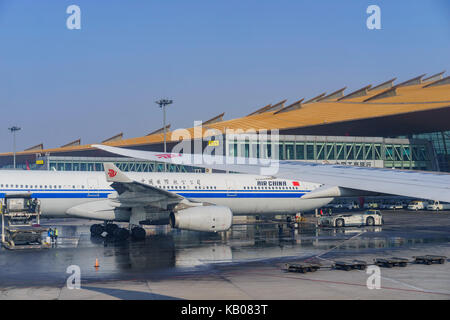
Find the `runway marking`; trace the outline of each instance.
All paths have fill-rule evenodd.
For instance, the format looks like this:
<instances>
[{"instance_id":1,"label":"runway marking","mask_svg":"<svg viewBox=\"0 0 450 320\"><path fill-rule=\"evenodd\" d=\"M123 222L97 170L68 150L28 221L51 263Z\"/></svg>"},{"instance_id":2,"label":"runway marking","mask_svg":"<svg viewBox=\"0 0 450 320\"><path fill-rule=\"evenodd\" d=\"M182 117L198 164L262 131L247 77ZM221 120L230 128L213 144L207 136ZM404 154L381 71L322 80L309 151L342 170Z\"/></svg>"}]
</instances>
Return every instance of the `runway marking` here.
<instances>
[{"instance_id":1,"label":"runway marking","mask_svg":"<svg viewBox=\"0 0 450 320\"><path fill-rule=\"evenodd\" d=\"M242 292L244 294L250 299L255 299L255 297L254 297L241 288L236 284L232 280L228 279L226 275L222 274L223 275L218 275L218 278L222 279L227 282L229 283L238 290Z\"/></svg>"},{"instance_id":2,"label":"runway marking","mask_svg":"<svg viewBox=\"0 0 450 320\"><path fill-rule=\"evenodd\" d=\"M381 278L396 283L412 288L415 290L425 292L429 292L424 289L419 287L416 287L412 285L390 278L386 278L388 277L381 276ZM441 294L445 294L450 295L450 292L446 293L439 293Z\"/></svg>"},{"instance_id":3,"label":"runway marking","mask_svg":"<svg viewBox=\"0 0 450 320\"><path fill-rule=\"evenodd\" d=\"M328 259L320 257L336 249L348 241L352 240L357 237L367 232L368 231L363 231L358 234L350 238L343 241L337 245L327 250L322 253L315 256L309 258L304 261L308 261L314 258L318 258L323 260L328 261L334 262L335 261Z\"/></svg>"},{"instance_id":4,"label":"runway marking","mask_svg":"<svg viewBox=\"0 0 450 320\"><path fill-rule=\"evenodd\" d=\"M309 279L301 277L284 276L259 273L251 273L253 274L257 274L272 277L284 278L289 279L303 280L315 282L319 282L337 284L347 285L354 286L358 286L367 288L366 284L351 283L347 282L337 281L328 280L316 279ZM381 287L381 289L399 291L430 294L441 295L450 296L450 293L436 292L430 291L426 291L422 289L406 289L390 287Z\"/></svg>"},{"instance_id":5,"label":"runway marking","mask_svg":"<svg viewBox=\"0 0 450 320\"><path fill-rule=\"evenodd\" d=\"M65 287L61 287L60 289L59 287L59 292L57 297L56 300L61 300L61 295L64 288Z\"/></svg>"}]
</instances>

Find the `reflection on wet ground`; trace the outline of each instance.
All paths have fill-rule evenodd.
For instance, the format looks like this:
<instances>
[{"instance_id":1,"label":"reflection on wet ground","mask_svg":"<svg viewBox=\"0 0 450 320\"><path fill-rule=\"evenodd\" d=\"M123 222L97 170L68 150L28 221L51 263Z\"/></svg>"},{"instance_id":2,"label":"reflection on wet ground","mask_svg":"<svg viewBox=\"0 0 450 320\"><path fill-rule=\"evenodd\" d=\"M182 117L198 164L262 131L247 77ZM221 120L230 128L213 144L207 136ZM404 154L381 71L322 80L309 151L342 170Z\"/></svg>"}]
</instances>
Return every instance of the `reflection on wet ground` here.
<instances>
[{"instance_id":1,"label":"reflection on wet ground","mask_svg":"<svg viewBox=\"0 0 450 320\"><path fill-rule=\"evenodd\" d=\"M385 225L381 227L347 228L340 229L328 228L318 228L312 223L303 224L298 230L285 227L281 233L277 224L269 223L235 225L229 232L215 234L173 230L164 226L159 226L148 229L148 238L144 241L134 241L130 240L119 242L107 237L90 237L89 226L85 221L51 221L60 231L57 247L38 251L8 251L3 248L0 252L0 286L61 285L67 280L66 268L71 265L78 265L81 269L83 282L122 279L157 279L198 272L207 273L215 272L218 266L261 262L286 261L318 255L328 251L332 252L365 253L390 249L443 244L450 243L450 214L440 214L395 212L397 213L384 213ZM97 270L93 267L97 258L100 266Z\"/></svg>"}]
</instances>

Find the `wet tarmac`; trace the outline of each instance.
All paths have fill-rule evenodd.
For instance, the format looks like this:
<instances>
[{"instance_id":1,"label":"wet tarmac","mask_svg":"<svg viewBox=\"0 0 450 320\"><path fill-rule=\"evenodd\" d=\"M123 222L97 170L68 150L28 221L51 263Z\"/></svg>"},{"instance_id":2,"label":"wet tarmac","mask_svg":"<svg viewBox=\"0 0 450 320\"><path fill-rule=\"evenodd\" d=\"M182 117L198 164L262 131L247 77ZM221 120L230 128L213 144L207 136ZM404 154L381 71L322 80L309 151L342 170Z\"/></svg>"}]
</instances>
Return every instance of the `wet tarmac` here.
<instances>
[{"instance_id":1,"label":"wet tarmac","mask_svg":"<svg viewBox=\"0 0 450 320\"><path fill-rule=\"evenodd\" d=\"M107 237L91 237L89 232L90 222L82 220L51 220L42 224L58 228L60 236L54 248L39 250L15 251L0 249L0 289L44 287L64 287L68 277L67 268L72 265L80 266L82 287L86 287L100 283L115 283L131 281L151 281L156 282L219 276L224 273L245 273L252 270L268 268L274 270L280 270L280 266L286 262L319 259L326 264L338 258L354 258L368 256L385 256L389 254L441 253L450 251L450 213L408 212L404 211L390 212L383 212L385 224L381 227L343 228L317 228L312 217L298 229L284 227L281 233L276 223L241 224L236 225L228 232L215 234L173 230L165 226L152 227L148 229L148 236L145 241L128 240L119 242ZM444 285L445 292L449 291L450 296L450 283ZM100 267L94 268L96 258ZM177 298L171 296L161 298Z\"/></svg>"}]
</instances>

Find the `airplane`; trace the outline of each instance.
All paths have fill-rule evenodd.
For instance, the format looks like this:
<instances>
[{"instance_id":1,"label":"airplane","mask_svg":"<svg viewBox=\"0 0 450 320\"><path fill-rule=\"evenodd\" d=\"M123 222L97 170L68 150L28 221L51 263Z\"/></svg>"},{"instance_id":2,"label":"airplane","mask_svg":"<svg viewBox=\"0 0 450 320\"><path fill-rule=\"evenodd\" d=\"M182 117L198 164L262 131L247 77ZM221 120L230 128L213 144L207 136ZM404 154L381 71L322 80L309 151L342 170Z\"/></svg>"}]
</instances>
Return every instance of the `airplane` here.
<instances>
[{"instance_id":1,"label":"airplane","mask_svg":"<svg viewBox=\"0 0 450 320\"><path fill-rule=\"evenodd\" d=\"M388 194L446 202L450 202L450 173L437 172L361 167L340 165L311 163L299 161L279 160L275 162L276 171L271 174L271 179L295 179L299 181L309 181L307 185L312 187L301 195L297 202L323 199L327 204L335 197ZM204 163L197 162L199 155L185 154L161 153L114 147L102 145L93 145L93 147L107 152L132 158L166 163L187 164L199 167L250 174L259 174L269 166L273 167L274 163L269 163L264 166L255 158L229 157L209 155L203 157ZM184 219L182 211L175 216L175 223ZM324 203L315 203L320 207ZM205 218L209 217L205 211Z\"/></svg>"},{"instance_id":2,"label":"airplane","mask_svg":"<svg viewBox=\"0 0 450 320\"><path fill-rule=\"evenodd\" d=\"M122 172L113 163L104 163L104 172L37 171L0 171L0 198L4 198L6 194L27 194L40 201L42 217L53 218L78 218L103 221L103 224L93 224L90 230L92 235L98 236L106 232L124 240L131 234L132 238L141 239L145 237L145 230L141 225L156 225L169 224L176 228L195 231L218 232L227 230L231 227L233 215L262 215L271 216L279 214L291 215L321 207L332 201L333 197L325 197L317 199L303 199L304 195L320 188L321 184L307 182L298 180L280 179L265 176L242 174L202 173L154 173ZM129 222L129 229L121 228L113 222Z\"/></svg>"}]
</instances>

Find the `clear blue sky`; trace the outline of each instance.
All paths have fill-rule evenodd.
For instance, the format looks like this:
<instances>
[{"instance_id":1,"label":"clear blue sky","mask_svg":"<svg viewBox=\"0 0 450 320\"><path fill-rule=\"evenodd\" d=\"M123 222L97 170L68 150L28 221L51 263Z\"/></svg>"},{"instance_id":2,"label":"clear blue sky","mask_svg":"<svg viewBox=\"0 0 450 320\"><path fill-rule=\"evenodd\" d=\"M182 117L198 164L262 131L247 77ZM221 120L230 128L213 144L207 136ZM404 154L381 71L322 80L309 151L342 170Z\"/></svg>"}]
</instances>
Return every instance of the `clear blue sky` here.
<instances>
[{"instance_id":1,"label":"clear blue sky","mask_svg":"<svg viewBox=\"0 0 450 320\"><path fill-rule=\"evenodd\" d=\"M165 96L176 101L167 113L174 128L192 126L194 120L205 120L224 111L226 119L243 116L260 107L286 98L290 101L347 86L350 90L397 76L401 81L423 73L432 74L450 68L450 4L449 0L397 1L360 0L344 1L259 0L160 0L156 1L30 0L0 0L0 103L1 109L0 152L12 151L12 140L7 126L18 125L24 129L18 135L18 150L43 142L46 147L55 147L79 138L85 143L96 143L123 130L125 137L141 136L162 126L162 114L153 101ZM372 4L380 5L382 30L367 30L366 25L366 8ZM80 5L82 30L66 29L66 8L72 4Z\"/></svg>"}]
</instances>

